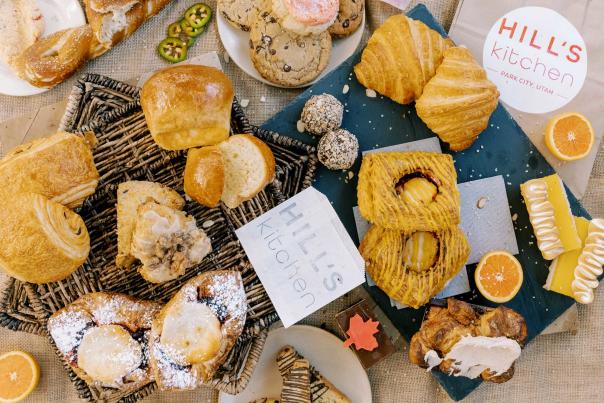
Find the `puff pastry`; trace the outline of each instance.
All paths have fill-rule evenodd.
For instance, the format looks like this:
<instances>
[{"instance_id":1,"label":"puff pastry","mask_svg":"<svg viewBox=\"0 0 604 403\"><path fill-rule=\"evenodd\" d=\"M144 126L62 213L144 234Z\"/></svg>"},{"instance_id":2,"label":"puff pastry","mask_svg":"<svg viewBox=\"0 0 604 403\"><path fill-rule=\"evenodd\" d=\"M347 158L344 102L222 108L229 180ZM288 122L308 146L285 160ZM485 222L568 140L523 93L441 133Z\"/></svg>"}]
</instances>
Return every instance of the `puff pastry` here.
<instances>
[{"instance_id":1,"label":"puff pastry","mask_svg":"<svg viewBox=\"0 0 604 403\"><path fill-rule=\"evenodd\" d=\"M496 86L488 79L485 71L475 60L467 48L453 47L444 51L444 58L435 75L427 84L421 96L417 101L416 106L417 114L436 135L449 144L452 151L460 151L469 147L487 126L491 115L496 108L498 103L499 93Z\"/></svg>"},{"instance_id":2,"label":"puff pastry","mask_svg":"<svg viewBox=\"0 0 604 403\"><path fill-rule=\"evenodd\" d=\"M6 155L0 162L0 182L2 186L0 192L0 197L9 196L21 192L29 192L41 194L56 202L71 208L79 207L86 198L94 193L99 179L99 175L96 169L90 147L82 137L71 133L60 132L51 136L36 140L19 146Z\"/></svg>"},{"instance_id":3,"label":"puff pastry","mask_svg":"<svg viewBox=\"0 0 604 403\"><path fill-rule=\"evenodd\" d=\"M396 301L414 308L418 308L427 303L429 299L440 292L449 280L455 276L464 265L469 257L470 247L463 232L457 226L434 232L423 232L389 230L376 226L372 226L367 233L361 243L359 250L366 263L366 270L379 288Z\"/></svg>"},{"instance_id":4,"label":"puff pastry","mask_svg":"<svg viewBox=\"0 0 604 403\"><path fill-rule=\"evenodd\" d=\"M54 313L48 320L48 330L63 358L78 376L90 385L114 388L126 391L134 391L153 381L152 372L149 365L148 339L153 318L162 306L156 302L136 300L126 295L114 293L97 292L85 295L66 307Z\"/></svg>"},{"instance_id":5,"label":"puff pastry","mask_svg":"<svg viewBox=\"0 0 604 403\"><path fill-rule=\"evenodd\" d=\"M90 250L90 238L84 222L81 217L62 205L54 202L41 195L30 193L19 193L11 196L10 201L6 198L0 199L0 244L0 267L9 275L21 281L39 284L62 280L71 274L86 260Z\"/></svg>"},{"instance_id":6,"label":"puff pastry","mask_svg":"<svg viewBox=\"0 0 604 403\"><path fill-rule=\"evenodd\" d=\"M457 177L451 156L446 154L422 152L388 152L384 153L370 153L364 157L361 166L357 191L360 213L370 222L385 228L412 231L416 230L433 231L457 225L460 219L460 208L459 193L456 186Z\"/></svg>"},{"instance_id":7,"label":"puff pastry","mask_svg":"<svg viewBox=\"0 0 604 403\"><path fill-rule=\"evenodd\" d=\"M235 271L210 271L193 278L186 283L162 309L153 322L150 341L151 363L158 386L163 390L191 390L210 381L218 369L224 362L242 331L245 324L247 309L246 295L240 273Z\"/></svg>"},{"instance_id":8,"label":"puff pastry","mask_svg":"<svg viewBox=\"0 0 604 403\"><path fill-rule=\"evenodd\" d=\"M445 39L437 32L429 28L421 22L399 14L390 17L374 32L362 54L361 62L354 67L356 77L363 86L374 90L398 103L407 104L420 97L425 86L435 73L443 58L443 52L454 44L449 39Z\"/></svg>"}]
</instances>

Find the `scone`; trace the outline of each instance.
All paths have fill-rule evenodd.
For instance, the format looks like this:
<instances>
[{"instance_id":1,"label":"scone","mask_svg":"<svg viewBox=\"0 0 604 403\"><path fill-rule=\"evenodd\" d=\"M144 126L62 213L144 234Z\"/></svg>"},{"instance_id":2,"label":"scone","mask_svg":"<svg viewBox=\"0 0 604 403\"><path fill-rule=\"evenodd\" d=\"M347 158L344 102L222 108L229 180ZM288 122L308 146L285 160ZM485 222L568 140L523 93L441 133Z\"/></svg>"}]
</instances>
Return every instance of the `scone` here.
<instances>
[{"instance_id":1,"label":"scone","mask_svg":"<svg viewBox=\"0 0 604 403\"><path fill-rule=\"evenodd\" d=\"M217 4L218 11L230 24L239 29L246 32L249 32L251 28L251 24L259 11L264 8L264 2L270 2L270 0L219 0Z\"/></svg>"},{"instance_id":2,"label":"scone","mask_svg":"<svg viewBox=\"0 0 604 403\"><path fill-rule=\"evenodd\" d=\"M134 391L153 381L152 372L149 363L149 353L147 341L151 330L152 319L160 309L161 305L150 301L140 301L126 295L111 293L99 292L85 295L66 307L54 313L48 320L48 330L63 358L78 376L89 384L99 387L105 387L128 391Z\"/></svg>"},{"instance_id":3,"label":"scone","mask_svg":"<svg viewBox=\"0 0 604 403\"><path fill-rule=\"evenodd\" d=\"M206 272L188 281L162 309L153 322L150 340L151 362L156 381L161 390L191 390L210 381L218 369L226 359L244 327L248 308L242 279L239 272L223 270Z\"/></svg>"},{"instance_id":4,"label":"scone","mask_svg":"<svg viewBox=\"0 0 604 403\"><path fill-rule=\"evenodd\" d=\"M262 11L254 21L251 28L250 37L250 50L251 58L255 67L262 76L269 81L285 87L294 87L307 84L319 76L328 65L332 46L331 37L327 31L314 35L300 36L287 31L282 28L273 14L268 11Z\"/></svg>"},{"instance_id":5,"label":"scone","mask_svg":"<svg viewBox=\"0 0 604 403\"><path fill-rule=\"evenodd\" d=\"M340 0L339 11L335 22L330 26L328 31L331 35L339 37L345 37L350 35L356 31L363 21L365 9L365 0Z\"/></svg>"}]
</instances>

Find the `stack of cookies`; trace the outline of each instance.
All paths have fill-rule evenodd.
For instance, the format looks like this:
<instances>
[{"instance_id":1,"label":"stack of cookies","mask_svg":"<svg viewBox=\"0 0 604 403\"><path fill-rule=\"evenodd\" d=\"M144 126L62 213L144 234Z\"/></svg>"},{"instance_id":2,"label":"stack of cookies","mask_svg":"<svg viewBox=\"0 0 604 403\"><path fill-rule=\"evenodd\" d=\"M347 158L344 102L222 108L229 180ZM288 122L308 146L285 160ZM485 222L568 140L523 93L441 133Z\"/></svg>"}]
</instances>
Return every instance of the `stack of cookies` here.
<instances>
[{"instance_id":1,"label":"stack of cookies","mask_svg":"<svg viewBox=\"0 0 604 403\"><path fill-rule=\"evenodd\" d=\"M332 46L332 36L336 38L348 36L357 30L362 23L365 4L365 0L218 0L219 13L230 23L237 28L250 33L250 54L254 66L263 77L273 83L287 87L295 87L310 83L324 71L329 62Z\"/></svg>"}]
</instances>

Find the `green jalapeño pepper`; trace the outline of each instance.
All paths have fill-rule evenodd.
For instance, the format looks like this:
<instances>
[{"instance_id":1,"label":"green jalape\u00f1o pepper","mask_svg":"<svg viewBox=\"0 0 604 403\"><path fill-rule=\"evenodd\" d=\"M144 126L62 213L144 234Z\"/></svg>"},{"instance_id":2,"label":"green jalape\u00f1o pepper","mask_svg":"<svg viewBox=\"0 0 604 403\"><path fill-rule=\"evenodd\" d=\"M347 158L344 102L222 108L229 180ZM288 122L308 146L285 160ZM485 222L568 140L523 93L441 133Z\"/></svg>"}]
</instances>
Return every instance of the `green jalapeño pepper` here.
<instances>
[{"instance_id":1,"label":"green jalape\u00f1o pepper","mask_svg":"<svg viewBox=\"0 0 604 403\"><path fill-rule=\"evenodd\" d=\"M187 56L187 46L185 42L178 38L169 37L160 42L158 47L158 51L161 57L168 61L172 63L180 62L185 60Z\"/></svg>"},{"instance_id":2,"label":"green jalape\u00f1o pepper","mask_svg":"<svg viewBox=\"0 0 604 403\"><path fill-rule=\"evenodd\" d=\"M209 21L212 15L212 11L210 7L203 3L197 3L185 11L184 17L189 23L192 27L197 28L201 28L205 26Z\"/></svg>"},{"instance_id":3,"label":"green jalape\u00f1o pepper","mask_svg":"<svg viewBox=\"0 0 604 403\"><path fill-rule=\"evenodd\" d=\"M167 31L167 36L170 37L179 38L181 33L183 33L183 29L181 28L180 21L176 22L169 25Z\"/></svg>"},{"instance_id":4,"label":"green jalape\u00f1o pepper","mask_svg":"<svg viewBox=\"0 0 604 403\"><path fill-rule=\"evenodd\" d=\"M183 19L180 23L181 28L182 28L184 33L189 37L194 38L200 35L204 31L204 27L196 28L190 25L190 24L187 19Z\"/></svg>"}]
</instances>

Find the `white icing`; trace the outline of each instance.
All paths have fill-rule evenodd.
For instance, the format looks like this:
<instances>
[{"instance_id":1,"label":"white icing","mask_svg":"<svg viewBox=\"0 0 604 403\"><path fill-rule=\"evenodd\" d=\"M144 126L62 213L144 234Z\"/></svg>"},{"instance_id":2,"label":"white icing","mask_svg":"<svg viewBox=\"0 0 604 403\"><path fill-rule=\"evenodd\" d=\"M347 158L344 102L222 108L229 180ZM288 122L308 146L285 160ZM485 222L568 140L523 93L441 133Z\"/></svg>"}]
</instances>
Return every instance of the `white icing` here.
<instances>
[{"instance_id":1,"label":"white icing","mask_svg":"<svg viewBox=\"0 0 604 403\"><path fill-rule=\"evenodd\" d=\"M593 302L594 296L593 289L597 288L599 284L597 277L601 275L603 271L602 267L604 264L604 219L593 219L589 225L587 237L585 241L585 245L579 258L577 267L574 272L574 279L571 286L575 299L580 303L587 304Z\"/></svg>"},{"instance_id":2,"label":"white icing","mask_svg":"<svg viewBox=\"0 0 604 403\"><path fill-rule=\"evenodd\" d=\"M427 371L431 371L434 367L438 366L443 360L438 354L437 352L433 350L429 350L424 356L424 360L428 365Z\"/></svg>"},{"instance_id":3,"label":"white icing","mask_svg":"<svg viewBox=\"0 0 604 403\"><path fill-rule=\"evenodd\" d=\"M554 208L548 198L547 183L544 181L536 179L526 183L523 193L527 207L531 224L532 224L538 246L546 260L551 260L563 253L565 250L561 240L559 231L556 224Z\"/></svg>"}]
</instances>

